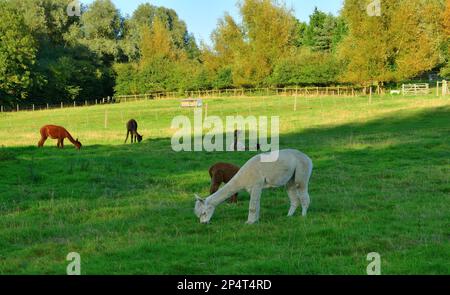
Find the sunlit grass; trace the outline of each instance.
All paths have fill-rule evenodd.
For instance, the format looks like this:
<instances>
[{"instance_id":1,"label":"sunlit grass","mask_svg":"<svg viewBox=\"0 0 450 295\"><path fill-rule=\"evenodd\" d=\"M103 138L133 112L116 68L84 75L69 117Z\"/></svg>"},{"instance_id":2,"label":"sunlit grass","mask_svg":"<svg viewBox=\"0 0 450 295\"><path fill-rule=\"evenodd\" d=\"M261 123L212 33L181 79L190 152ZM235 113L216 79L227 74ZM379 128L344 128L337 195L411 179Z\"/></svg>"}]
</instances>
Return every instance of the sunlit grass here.
<instances>
[{"instance_id":1,"label":"sunlit grass","mask_svg":"<svg viewBox=\"0 0 450 295\"><path fill-rule=\"evenodd\" d=\"M256 97L248 98L207 99L208 115L280 116L281 148L298 148L311 156L315 165L310 190L312 202L308 218L287 218L288 199L284 188L263 191L260 223L254 226L245 225L248 207L248 194L241 193L238 205L224 204L217 209L210 226L200 225L193 213L193 193L207 195L209 186L208 167L219 160L243 165L255 152L229 153L176 153L171 150L170 138L174 131L170 127L171 119L178 115L192 116L192 110L180 108L180 100L150 101L70 109L0 114L0 182L0 273L17 274L64 274L67 264L66 255L73 251L81 253L83 274L358 274L364 274L367 266L366 255L370 252L380 252L382 259L382 274L449 274L450 247L450 100L432 97L420 98L374 97L370 105L367 98L354 97L298 98L295 112L295 97ZM55 141L48 140L44 149L38 149L39 129L43 124L58 124L64 126L84 144L79 153L67 141L65 150L57 150ZM126 120L136 118L145 141L136 145L124 145Z\"/></svg>"}]
</instances>

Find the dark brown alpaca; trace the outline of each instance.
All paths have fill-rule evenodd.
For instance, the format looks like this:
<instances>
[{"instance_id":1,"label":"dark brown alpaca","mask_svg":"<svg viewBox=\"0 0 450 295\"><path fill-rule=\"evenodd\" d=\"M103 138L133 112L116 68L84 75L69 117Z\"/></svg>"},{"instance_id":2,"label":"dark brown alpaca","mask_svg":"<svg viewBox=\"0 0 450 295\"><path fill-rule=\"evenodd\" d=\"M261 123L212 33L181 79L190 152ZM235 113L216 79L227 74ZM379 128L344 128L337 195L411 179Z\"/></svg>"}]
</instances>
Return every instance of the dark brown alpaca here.
<instances>
[{"instance_id":1,"label":"dark brown alpaca","mask_svg":"<svg viewBox=\"0 0 450 295\"><path fill-rule=\"evenodd\" d=\"M209 174L211 178L210 194L212 194L219 190L220 185L223 183L228 183L236 174L239 170L241 168L233 164L223 163L217 163L209 168ZM237 193L230 198L230 203L237 203Z\"/></svg>"},{"instance_id":2,"label":"dark brown alpaca","mask_svg":"<svg viewBox=\"0 0 450 295\"><path fill-rule=\"evenodd\" d=\"M238 130L234 130L234 139L233 150L236 151L238 150L238 135L239 131ZM259 139L257 139L257 143L256 147L257 151L260 151L260 148Z\"/></svg>"},{"instance_id":3,"label":"dark brown alpaca","mask_svg":"<svg viewBox=\"0 0 450 295\"><path fill-rule=\"evenodd\" d=\"M64 148L64 139L67 138L73 144L74 144L77 149L80 149L82 145L78 140L78 139L75 140L68 131L64 128L59 126L51 125L45 125L47 126L43 126L40 130L41 138L39 142L38 143L38 147L43 147L44 144L48 137L58 140L57 145L58 148Z\"/></svg>"},{"instance_id":4,"label":"dark brown alpaca","mask_svg":"<svg viewBox=\"0 0 450 295\"><path fill-rule=\"evenodd\" d=\"M129 120L126 126L127 128L127 134L125 142L126 143L128 139L129 134L131 134L131 143L137 142L135 141L141 142L143 137L137 131L138 126L136 120L132 119L130 120Z\"/></svg>"}]
</instances>

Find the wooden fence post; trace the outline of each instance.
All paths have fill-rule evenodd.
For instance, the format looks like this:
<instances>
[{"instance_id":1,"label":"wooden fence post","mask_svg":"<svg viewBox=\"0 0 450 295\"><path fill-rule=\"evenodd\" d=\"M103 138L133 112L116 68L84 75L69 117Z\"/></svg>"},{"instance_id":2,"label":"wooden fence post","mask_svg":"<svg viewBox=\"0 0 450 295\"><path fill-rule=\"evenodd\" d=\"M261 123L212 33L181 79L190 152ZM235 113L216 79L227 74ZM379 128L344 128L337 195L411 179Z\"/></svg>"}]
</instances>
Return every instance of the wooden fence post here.
<instances>
[{"instance_id":1,"label":"wooden fence post","mask_svg":"<svg viewBox=\"0 0 450 295\"><path fill-rule=\"evenodd\" d=\"M46 107L48 111L49 108L49 104L47 102Z\"/></svg>"},{"instance_id":2,"label":"wooden fence post","mask_svg":"<svg viewBox=\"0 0 450 295\"><path fill-rule=\"evenodd\" d=\"M73 104L74 107L76 107L76 101L74 101Z\"/></svg>"},{"instance_id":3,"label":"wooden fence post","mask_svg":"<svg viewBox=\"0 0 450 295\"><path fill-rule=\"evenodd\" d=\"M19 112L20 108L19 109L19 104L17 104L17 112Z\"/></svg>"},{"instance_id":4,"label":"wooden fence post","mask_svg":"<svg viewBox=\"0 0 450 295\"><path fill-rule=\"evenodd\" d=\"M3 113L3 104L1 107L1 113Z\"/></svg>"},{"instance_id":5,"label":"wooden fence post","mask_svg":"<svg viewBox=\"0 0 450 295\"><path fill-rule=\"evenodd\" d=\"M32 104L32 110L35 111L35 106L36 105Z\"/></svg>"},{"instance_id":6,"label":"wooden fence post","mask_svg":"<svg viewBox=\"0 0 450 295\"><path fill-rule=\"evenodd\" d=\"M61 110L63 107L63 102L61 102Z\"/></svg>"}]
</instances>

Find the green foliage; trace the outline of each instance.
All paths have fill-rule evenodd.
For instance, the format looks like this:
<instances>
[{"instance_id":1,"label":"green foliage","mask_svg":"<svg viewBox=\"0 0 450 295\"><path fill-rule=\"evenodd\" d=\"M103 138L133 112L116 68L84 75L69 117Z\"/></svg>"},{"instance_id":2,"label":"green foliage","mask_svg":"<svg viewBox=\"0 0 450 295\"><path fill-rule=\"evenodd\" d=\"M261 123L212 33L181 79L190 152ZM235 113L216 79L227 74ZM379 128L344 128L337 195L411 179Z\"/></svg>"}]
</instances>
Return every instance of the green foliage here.
<instances>
[{"instance_id":1,"label":"green foliage","mask_svg":"<svg viewBox=\"0 0 450 295\"><path fill-rule=\"evenodd\" d=\"M347 32L346 24L342 17L336 17L331 14L326 14L316 8L310 18L309 24L306 25L303 31L301 43L315 51L325 51L327 52L334 51L336 47Z\"/></svg>"},{"instance_id":2,"label":"green foliage","mask_svg":"<svg viewBox=\"0 0 450 295\"><path fill-rule=\"evenodd\" d=\"M69 17L66 12L67 0L0 0L2 18L0 22L0 99L3 104L26 98L28 102L38 103L97 99L115 94L128 94L167 90L178 91L217 88L293 85L327 85L339 82L362 84L397 82L414 77L432 69L439 69L443 77L450 77L449 29L449 4L444 8L444 1L394 0L383 3L382 17L369 17L360 0L346 0L341 15L335 16L315 9L307 24L297 20L291 10L277 0L243 0L238 3L240 17L238 21L226 13L211 35L212 46L198 43L174 10L145 3L138 6L131 17L122 15L111 0L94 0L89 6L82 6L82 17Z\"/></svg>"},{"instance_id":3,"label":"green foliage","mask_svg":"<svg viewBox=\"0 0 450 295\"><path fill-rule=\"evenodd\" d=\"M0 1L0 11L1 15L0 22L0 91L4 93L0 99L6 102L12 102L16 99L29 97L31 89L38 80L38 75L34 72L37 56L37 42L26 25L24 16L14 7L12 3Z\"/></svg>"},{"instance_id":4,"label":"green foliage","mask_svg":"<svg viewBox=\"0 0 450 295\"><path fill-rule=\"evenodd\" d=\"M223 89L232 88L233 86L233 78L232 69L230 68L221 68L217 73L217 77L213 83L214 87L218 89Z\"/></svg>"},{"instance_id":5,"label":"green foliage","mask_svg":"<svg viewBox=\"0 0 450 295\"><path fill-rule=\"evenodd\" d=\"M332 54L323 52L316 52L308 49L304 49L287 58L280 60L275 68L271 79L272 83L278 86L303 85L327 85L337 83L340 74L338 62Z\"/></svg>"}]
</instances>

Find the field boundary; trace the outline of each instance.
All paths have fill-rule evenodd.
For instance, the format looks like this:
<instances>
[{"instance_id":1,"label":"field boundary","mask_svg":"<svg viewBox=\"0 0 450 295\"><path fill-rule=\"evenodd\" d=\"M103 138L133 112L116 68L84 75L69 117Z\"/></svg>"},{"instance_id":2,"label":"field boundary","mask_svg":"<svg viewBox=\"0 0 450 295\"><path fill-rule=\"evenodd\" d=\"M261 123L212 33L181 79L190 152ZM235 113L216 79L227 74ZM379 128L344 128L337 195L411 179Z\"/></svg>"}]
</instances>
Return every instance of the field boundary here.
<instances>
[{"instance_id":1,"label":"field boundary","mask_svg":"<svg viewBox=\"0 0 450 295\"><path fill-rule=\"evenodd\" d=\"M60 109L122 103L138 101L168 99L175 99L196 98L201 99L210 98L233 97L250 97L267 96L290 97L326 97L330 96L341 97L350 97L363 96L372 97L372 95L386 95L385 88L378 86L357 87L349 86L335 86L331 87L319 86L311 86L307 87L264 88L238 88L188 91L181 92L173 91L154 91L142 94L124 95L118 95L101 99L89 100L79 100L71 102L64 102L49 104L50 103L40 104L29 104L23 105L17 104L8 106L0 105L0 113L7 112L36 111L43 110ZM429 94L431 89L427 87L427 94ZM413 89L417 89L421 87L413 87Z\"/></svg>"}]
</instances>

